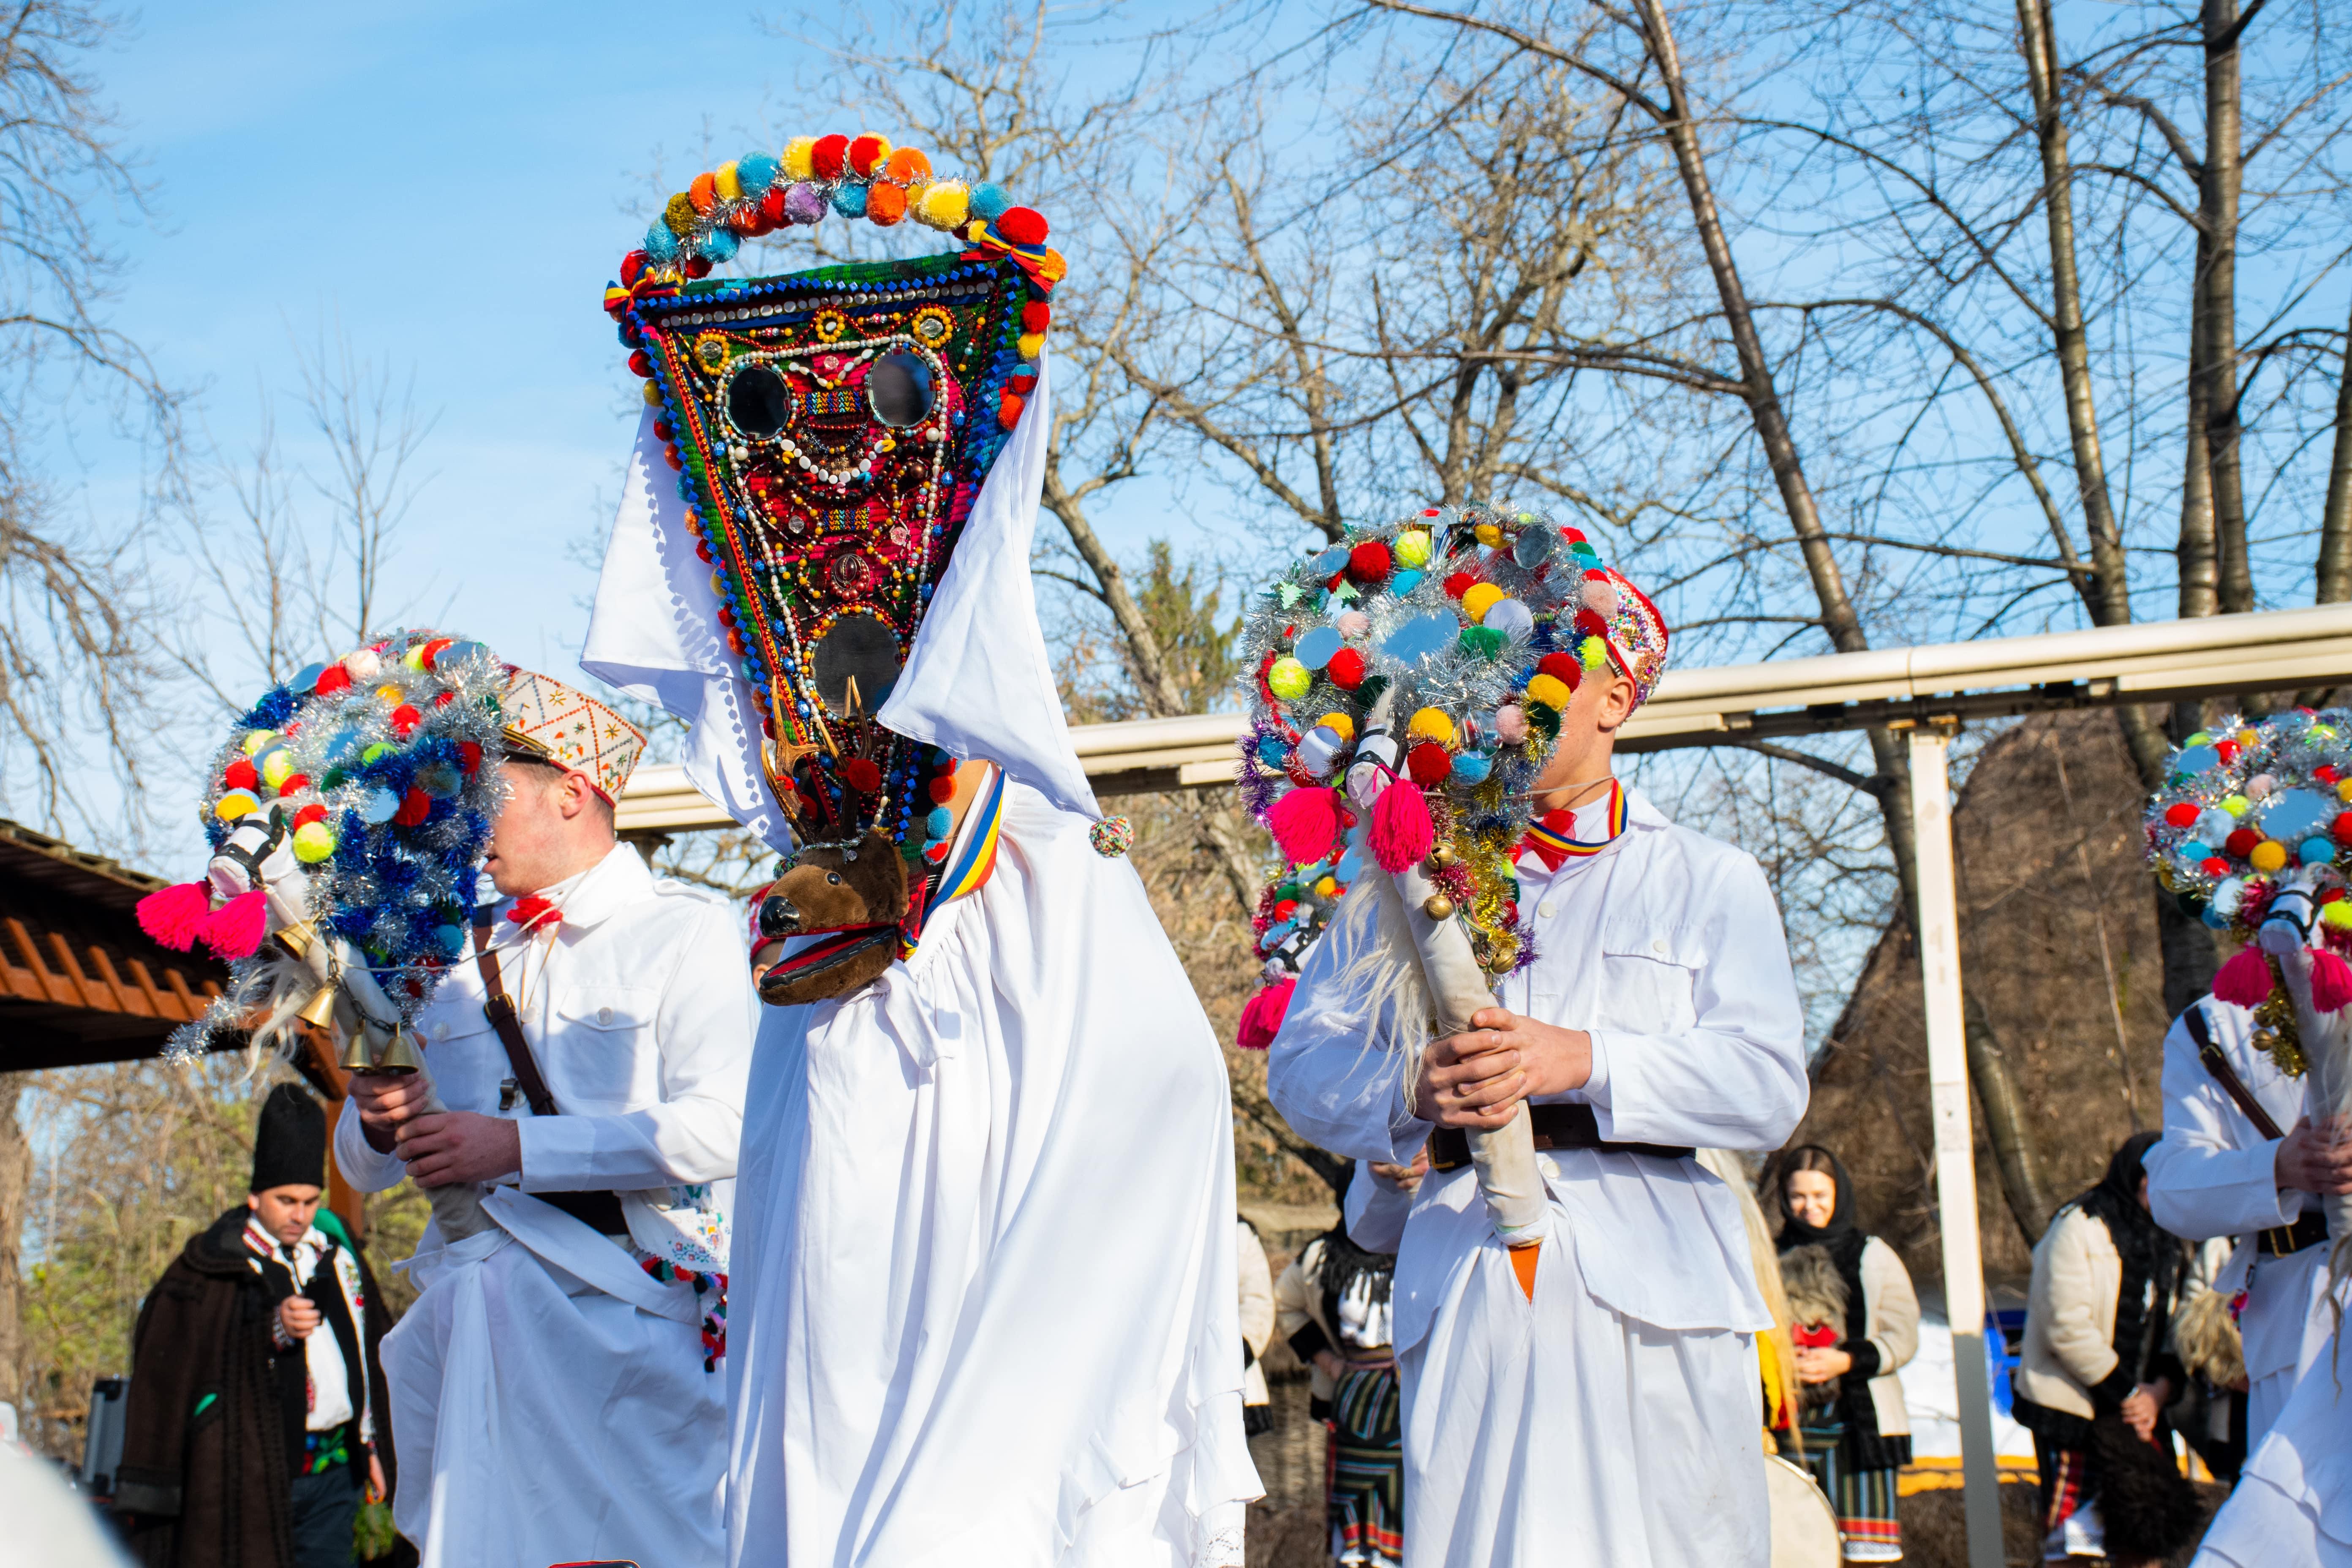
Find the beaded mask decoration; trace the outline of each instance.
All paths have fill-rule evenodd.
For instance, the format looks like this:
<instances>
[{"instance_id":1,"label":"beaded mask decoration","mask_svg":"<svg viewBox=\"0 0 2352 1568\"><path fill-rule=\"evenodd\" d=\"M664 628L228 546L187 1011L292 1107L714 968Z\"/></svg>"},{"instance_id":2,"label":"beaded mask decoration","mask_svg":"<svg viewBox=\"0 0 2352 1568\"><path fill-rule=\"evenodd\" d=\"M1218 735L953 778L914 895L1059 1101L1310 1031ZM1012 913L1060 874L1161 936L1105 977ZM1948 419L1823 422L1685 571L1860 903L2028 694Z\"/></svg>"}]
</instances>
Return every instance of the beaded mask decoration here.
<instances>
[{"instance_id":1,"label":"beaded mask decoration","mask_svg":"<svg viewBox=\"0 0 2352 1568\"><path fill-rule=\"evenodd\" d=\"M1462 916L1480 968L1498 978L1532 961L1531 931L1520 923L1516 861L1529 826L1530 791L1556 746L1561 717L1584 673L1614 660L1645 698L1664 668L1665 627L1646 598L1605 564L1585 535L1538 512L1471 503L1362 530L1301 560L1258 595L1243 630L1251 728L1244 740L1241 795L1296 871L1284 879L1259 940L1269 989L1251 1005L1269 1038L1300 953L1330 919L1335 900L1364 873L1367 856L1390 873L1427 858L1437 891L1422 907L1432 921Z\"/></svg>"},{"instance_id":2,"label":"beaded mask decoration","mask_svg":"<svg viewBox=\"0 0 2352 1568\"><path fill-rule=\"evenodd\" d=\"M2255 940L2272 916L2291 911L2314 947L2311 986L2316 1010L2333 1014L2352 997L2352 973L2341 956L2352 950L2352 900L2347 898L2346 859L2352 842L2352 710L2297 709L2256 721L2232 719L2190 736L2169 754L2167 784L2151 797L2145 820L2147 858L2159 886L2191 917L2247 944L2221 967L2211 989L2216 998L2255 1013L2255 1043L2288 1075L2300 1077L2309 1066L2295 1012L2274 955Z\"/></svg>"},{"instance_id":3,"label":"beaded mask decoration","mask_svg":"<svg viewBox=\"0 0 2352 1568\"><path fill-rule=\"evenodd\" d=\"M949 849L953 759L883 729L873 718L898 679L931 595L980 490L1034 386L1061 258L1045 246L1046 221L992 185L935 178L926 154L871 134L794 139L778 155L756 152L699 176L670 199L605 295L678 481L700 557L711 565L724 637L764 708L763 773L803 846L851 852L878 835L919 868L939 869ZM912 259L834 265L779 277L709 279L711 266L735 258L743 240L832 216L888 227L909 219L959 239L961 248Z\"/></svg>"}]
</instances>

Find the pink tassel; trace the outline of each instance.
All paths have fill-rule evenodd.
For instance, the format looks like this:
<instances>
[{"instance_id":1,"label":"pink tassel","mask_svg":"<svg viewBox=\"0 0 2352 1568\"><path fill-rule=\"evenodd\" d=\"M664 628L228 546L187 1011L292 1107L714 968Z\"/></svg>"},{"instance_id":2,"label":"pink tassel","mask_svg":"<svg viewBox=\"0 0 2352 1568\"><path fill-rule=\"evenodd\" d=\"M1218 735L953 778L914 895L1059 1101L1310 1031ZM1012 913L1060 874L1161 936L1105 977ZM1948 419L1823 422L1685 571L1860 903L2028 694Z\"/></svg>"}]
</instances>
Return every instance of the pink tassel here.
<instances>
[{"instance_id":1,"label":"pink tassel","mask_svg":"<svg viewBox=\"0 0 2352 1568\"><path fill-rule=\"evenodd\" d=\"M168 886L139 900L134 912L142 930L159 944L174 951L188 952L199 935L212 909L207 884L200 881Z\"/></svg>"},{"instance_id":2,"label":"pink tassel","mask_svg":"<svg viewBox=\"0 0 2352 1568\"><path fill-rule=\"evenodd\" d=\"M1268 827L1290 865L1311 865L1327 858L1338 843L1341 830L1336 799L1331 789L1299 787L1291 790L1276 802L1268 816Z\"/></svg>"},{"instance_id":3,"label":"pink tassel","mask_svg":"<svg viewBox=\"0 0 2352 1568\"><path fill-rule=\"evenodd\" d=\"M1243 1049L1260 1050L1267 1048L1277 1034L1286 1016L1287 1005L1296 984L1294 979L1284 979L1262 990L1244 1006L1239 1024L1237 1044Z\"/></svg>"},{"instance_id":4,"label":"pink tassel","mask_svg":"<svg viewBox=\"0 0 2352 1568\"><path fill-rule=\"evenodd\" d=\"M211 914L205 921L202 932L205 942L220 959L232 962L247 958L256 953L268 932L268 894L257 889L237 895Z\"/></svg>"},{"instance_id":5,"label":"pink tassel","mask_svg":"<svg viewBox=\"0 0 2352 1568\"><path fill-rule=\"evenodd\" d=\"M2269 965L2262 953L2250 946L2242 949L2221 966L2213 982L2211 993L2218 1000L2245 1008L2256 1007L2270 995L2273 984Z\"/></svg>"},{"instance_id":6,"label":"pink tassel","mask_svg":"<svg viewBox=\"0 0 2352 1568\"><path fill-rule=\"evenodd\" d=\"M2352 1003L2352 966L2336 953L2323 950L2313 950L2311 956L2311 996L2315 1011L2335 1014Z\"/></svg>"},{"instance_id":7,"label":"pink tassel","mask_svg":"<svg viewBox=\"0 0 2352 1568\"><path fill-rule=\"evenodd\" d=\"M1380 797L1373 809L1369 841L1374 858L1391 876L1427 857L1434 843L1433 826L1421 789L1406 779L1392 784Z\"/></svg>"}]
</instances>

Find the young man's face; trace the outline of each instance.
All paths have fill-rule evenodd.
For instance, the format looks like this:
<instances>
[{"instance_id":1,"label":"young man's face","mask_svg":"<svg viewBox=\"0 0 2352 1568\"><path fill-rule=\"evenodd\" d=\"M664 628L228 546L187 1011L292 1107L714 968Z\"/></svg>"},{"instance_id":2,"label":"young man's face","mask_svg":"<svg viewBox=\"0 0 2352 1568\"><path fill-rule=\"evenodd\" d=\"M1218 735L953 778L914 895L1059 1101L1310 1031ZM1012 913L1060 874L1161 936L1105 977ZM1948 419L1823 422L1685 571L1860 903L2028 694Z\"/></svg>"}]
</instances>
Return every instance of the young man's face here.
<instances>
[{"instance_id":1,"label":"young man's face","mask_svg":"<svg viewBox=\"0 0 2352 1568\"><path fill-rule=\"evenodd\" d=\"M309 1230L321 1198L321 1189L316 1185L288 1184L248 1194L247 1204L265 1229L282 1244L292 1245Z\"/></svg>"}]
</instances>

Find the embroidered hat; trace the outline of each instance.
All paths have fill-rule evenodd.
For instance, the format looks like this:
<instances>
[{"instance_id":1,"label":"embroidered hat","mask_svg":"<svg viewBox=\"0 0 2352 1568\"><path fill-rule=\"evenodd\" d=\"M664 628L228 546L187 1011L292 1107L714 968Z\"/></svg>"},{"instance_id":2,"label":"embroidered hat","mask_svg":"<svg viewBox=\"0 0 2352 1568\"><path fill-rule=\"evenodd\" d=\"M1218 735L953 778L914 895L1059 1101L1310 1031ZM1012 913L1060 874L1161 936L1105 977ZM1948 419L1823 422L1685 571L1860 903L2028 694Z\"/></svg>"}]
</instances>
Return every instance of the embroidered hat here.
<instances>
[{"instance_id":1,"label":"embroidered hat","mask_svg":"<svg viewBox=\"0 0 2352 1568\"><path fill-rule=\"evenodd\" d=\"M1636 685L1636 705L1648 701L1667 666L1669 631L1653 602L1613 567L1588 571L1582 593L1587 612L1601 620L1600 631L1612 664Z\"/></svg>"},{"instance_id":2,"label":"embroidered hat","mask_svg":"<svg viewBox=\"0 0 2352 1568\"><path fill-rule=\"evenodd\" d=\"M541 674L516 668L502 697L503 738L510 753L538 758L585 777L608 804L616 804L646 746L645 731L610 708Z\"/></svg>"}]
</instances>

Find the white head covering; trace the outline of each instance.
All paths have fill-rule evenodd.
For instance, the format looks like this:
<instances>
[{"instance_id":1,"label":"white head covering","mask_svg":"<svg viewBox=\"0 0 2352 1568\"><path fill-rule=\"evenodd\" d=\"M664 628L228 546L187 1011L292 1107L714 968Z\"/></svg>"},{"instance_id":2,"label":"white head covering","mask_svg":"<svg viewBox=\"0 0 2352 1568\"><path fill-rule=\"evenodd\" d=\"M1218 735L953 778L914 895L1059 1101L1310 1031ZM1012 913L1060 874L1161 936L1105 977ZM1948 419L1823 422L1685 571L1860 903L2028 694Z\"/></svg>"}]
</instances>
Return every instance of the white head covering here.
<instances>
[{"instance_id":1,"label":"white head covering","mask_svg":"<svg viewBox=\"0 0 2352 1568\"><path fill-rule=\"evenodd\" d=\"M1036 387L979 494L912 644L906 667L876 717L885 728L966 759L987 758L1063 809L1092 819L1100 813L1070 741L1036 611L1029 563L1050 433L1049 364L1041 353ZM793 847L788 822L765 784L760 760L761 703L720 634L710 567L700 560L648 408L643 418L603 567L581 667L588 673L687 721L691 727L685 769L689 782L779 852Z\"/></svg>"}]
</instances>

